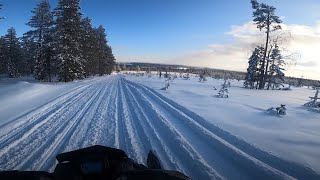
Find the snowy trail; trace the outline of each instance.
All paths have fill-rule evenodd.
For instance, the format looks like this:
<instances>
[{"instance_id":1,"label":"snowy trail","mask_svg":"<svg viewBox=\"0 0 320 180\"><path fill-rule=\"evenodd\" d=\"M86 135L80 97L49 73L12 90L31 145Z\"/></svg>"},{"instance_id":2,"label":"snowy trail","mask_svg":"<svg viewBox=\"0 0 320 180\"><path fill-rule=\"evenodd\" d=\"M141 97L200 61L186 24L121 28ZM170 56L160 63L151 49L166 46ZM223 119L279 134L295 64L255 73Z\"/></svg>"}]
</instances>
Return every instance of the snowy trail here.
<instances>
[{"instance_id":1,"label":"snowy trail","mask_svg":"<svg viewBox=\"0 0 320 180\"><path fill-rule=\"evenodd\" d=\"M147 154L150 149L154 149L165 168L181 171L195 179L290 179L294 178L303 179L319 179L320 175L308 168L292 162L282 159L256 148L242 140L221 129L192 112L148 87L129 81L120 76L110 76L97 79L82 85L46 104L0 127L0 170L12 169L25 170L48 170L52 171L56 163L55 156L59 153L97 144L119 148L123 149L130 157L141 163L145 163Z\"/></svg>"}]
</instances>

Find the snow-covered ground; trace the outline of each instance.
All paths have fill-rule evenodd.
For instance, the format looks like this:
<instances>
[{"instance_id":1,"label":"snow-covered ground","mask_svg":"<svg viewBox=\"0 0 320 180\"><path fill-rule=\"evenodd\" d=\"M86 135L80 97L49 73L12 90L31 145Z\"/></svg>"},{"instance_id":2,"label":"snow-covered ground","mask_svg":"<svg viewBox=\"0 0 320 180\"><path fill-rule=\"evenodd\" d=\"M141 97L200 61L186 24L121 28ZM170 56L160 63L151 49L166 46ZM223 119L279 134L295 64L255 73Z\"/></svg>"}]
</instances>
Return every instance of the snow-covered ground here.
<instances>
[{"instance_id":1,"label":"snow-covered ground","mask_svg":"<svg viewBox=\"0 0 320 180\"><path fill-rule=\"evenodd\" d=\"M232 83L229 99L220 99L212 96L218 92L212 89L214 84L218 89L223 81L210 79L204 83L199 83L195 77L190 80L175 79L167 91L157 90L164 86L164 80L156 77L138 77L114 75L112 76L100 77L72 83L50 84L22 81L14 82L0 81L0 170L10 169L29 170L52 170L55 164L55 155L62 152L92 145L99 144L123 149L129 156L141 163L145 163L147 154L150 149L155 150L165 168L179 170L195 179L285 179L294 177L301 179L319 179L319 167L319 115L301 108L308 96L313 95L313 91L301 88L290 91L261 91L249 90L241 88L239 83ZM281 103L287 104L288 110L288 116L281 117L265 115L264 110L272 106L276 106Z\"/></svg>"},{"instance_id":2,"label":"snow-covered ground","mask_svg":"<svg viewBox=\"0 0 320 180\"><path fill-rule=\"evenodd\" d=\"M1 125L27 113L36 108L43 105L73 89L86 84L90 83L92 79L87 79L82 81L78 81L67 83L42 83L38 82L32 77L24 77L20 78L0 78L0 125Z\"/></svg>"},{"instance_id":3,"label":"snow-covered ground","mask_svg":"<svg viewBox=\"0 0 320 180\"><path fill-rule=\"evenodd\" d=\"M164 91L160 90L165 85L165 79L158 76L146 77L127 76L127 79L146 85L156 90L160 93L186 107L214 124L257 147L280 157L300 163L310 167L320 173L320 113L311 112L306 109L302 105L310 100L308 96L314 96L315 91L304 87L299 88L291 87L292 91L266 90L250 90L243 88L243 81L231 81L232 88L228 88L230 98L223 99L214 97L218 92L224 80L217 80L209 77L206 82L199 82L199 77L191 77L189 81L178 78L171 82L168 90ZM287 108L287 115L282 117L267 114L266 110L271 107L277 107L281 104L285 104ZM213 90L214 86L218 90Z\"/></svg>"}]
</instances>

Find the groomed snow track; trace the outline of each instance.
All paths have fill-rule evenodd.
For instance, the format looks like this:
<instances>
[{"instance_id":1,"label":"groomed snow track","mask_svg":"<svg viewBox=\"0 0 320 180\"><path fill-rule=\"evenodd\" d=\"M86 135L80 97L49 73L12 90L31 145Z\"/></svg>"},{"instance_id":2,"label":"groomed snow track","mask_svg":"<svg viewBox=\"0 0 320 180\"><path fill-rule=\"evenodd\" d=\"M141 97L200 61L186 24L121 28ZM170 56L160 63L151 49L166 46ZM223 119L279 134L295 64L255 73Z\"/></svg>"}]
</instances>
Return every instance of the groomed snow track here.
<instances>
[{"instance_id":1,"label":"groomed snow track","mask_svg":"<svg viewBox=\"0 0 320 180\"><path fill-rule=\"evenodd\" d=\"M202 118L196 114L167 98L150 88L127 80L119 75L99 78L75 88L45 105L33 110L10 122L0 127L0 170L43 170L52 171L56 165L55 157L58 153L98 144L122 149L132 158L141 163L145 163L147 154L150 149L154 149L165 168L183 172L194 179L320 179L320 175L308 168L290 161L285 160L263 151L239 139Z\"/></svg>"}]
</instances>

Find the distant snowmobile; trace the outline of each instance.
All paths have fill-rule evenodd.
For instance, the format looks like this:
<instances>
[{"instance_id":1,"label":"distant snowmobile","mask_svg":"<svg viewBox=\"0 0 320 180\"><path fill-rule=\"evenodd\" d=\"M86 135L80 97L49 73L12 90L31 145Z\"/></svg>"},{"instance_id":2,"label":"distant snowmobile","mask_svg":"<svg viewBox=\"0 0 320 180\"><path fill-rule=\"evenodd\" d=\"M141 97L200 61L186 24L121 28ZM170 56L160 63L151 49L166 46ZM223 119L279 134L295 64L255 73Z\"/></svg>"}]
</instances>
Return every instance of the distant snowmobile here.
<instances>
[{"instance_id":1,"label":"distant snowmobile","mask_svg":"<svg viewBox=\"0 0 320 180\"><path fill-rule=\"evenodd\" d=\"M122 180L153 179L158 180L162 179L169 180L187 180L191 178L177 171L163 170L160 162L154 152L150 151L147 160L147 166L135 162L127 156L125 152L121 150L103 146L97 145L94 146L77 150L60 154L56 158L58 162L53 173L51 173L40 171L4 171L0 172L0 179L2 180L11 179L9 180L18 179L59 179L68 180L85 179Z\"/></svg>"}]
</instances>

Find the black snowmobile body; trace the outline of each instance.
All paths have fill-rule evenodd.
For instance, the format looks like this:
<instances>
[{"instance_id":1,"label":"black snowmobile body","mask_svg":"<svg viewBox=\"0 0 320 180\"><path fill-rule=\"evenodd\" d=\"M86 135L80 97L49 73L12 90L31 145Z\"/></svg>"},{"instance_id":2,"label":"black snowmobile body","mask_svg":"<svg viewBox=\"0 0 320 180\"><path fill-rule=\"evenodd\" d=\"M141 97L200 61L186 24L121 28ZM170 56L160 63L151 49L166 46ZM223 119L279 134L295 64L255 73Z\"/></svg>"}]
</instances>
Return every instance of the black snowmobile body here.
<instances>
[{"instance_id":1,"label":"black snowmobile body","mask_svg":"<svg viewBox=\"0 0 320 180\"><path fill-rule=\"evenodd\" d=\"M190 178L177 171L173 171L163 170L160 162L154 152L150 151L147 160L147 166L142 165L135 162L127 156L125 152L121 150L98 145L86 148L60 154L56 158L58 162L53 173L38 171L4 171L0 172L0 180L9 179L9 180L18 179L40 179L38 180L65 179L89 179L120 180L124 179L128 180L145 179L153 179L158 180L162 179L169 180L185 180Z\"/></svg>"}]
</instances>

